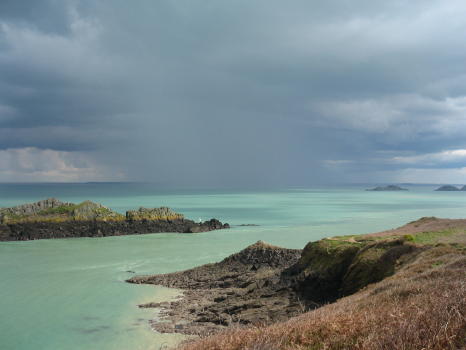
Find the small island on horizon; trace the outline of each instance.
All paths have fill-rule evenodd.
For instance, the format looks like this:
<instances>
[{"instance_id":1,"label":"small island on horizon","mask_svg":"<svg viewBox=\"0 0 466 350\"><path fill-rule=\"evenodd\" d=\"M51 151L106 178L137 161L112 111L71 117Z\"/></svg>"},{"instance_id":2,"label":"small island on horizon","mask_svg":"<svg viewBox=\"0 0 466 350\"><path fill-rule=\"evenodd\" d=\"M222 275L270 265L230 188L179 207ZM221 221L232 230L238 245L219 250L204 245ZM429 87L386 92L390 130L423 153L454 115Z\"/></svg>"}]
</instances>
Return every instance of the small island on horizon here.
<instances>
[{"instance_id":1,"label":"small island on horizon","mask_svg":"<svg viewBox=\"0 0 466 350\"><path fill-rule=\"evenodd\" d=\"M389 185L385 186L380 186L370 189L366 189L366 191L408 191L408 189L400 187L401 186L395 185Z\"/></svg>"},{"instance_id":2,"label":"small island on horizon","mask_svg":"<svg viewBox=\"0 0 466 350\"><path fill-rule=\"evenodd\" d=\"M443 185L436 189L435 191L466 191L466 185L465 185L460 188L457 187L452 185Z\"/></svg>"}]
</instances>

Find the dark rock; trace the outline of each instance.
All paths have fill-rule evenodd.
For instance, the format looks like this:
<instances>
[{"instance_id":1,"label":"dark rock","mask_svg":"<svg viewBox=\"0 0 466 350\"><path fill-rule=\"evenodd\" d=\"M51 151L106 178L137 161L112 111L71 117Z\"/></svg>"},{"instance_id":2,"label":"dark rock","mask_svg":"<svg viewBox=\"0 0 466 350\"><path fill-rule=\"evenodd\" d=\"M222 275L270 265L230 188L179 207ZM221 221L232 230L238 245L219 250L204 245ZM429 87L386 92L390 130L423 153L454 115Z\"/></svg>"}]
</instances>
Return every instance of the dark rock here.
<instances>
[{"instance_id":1,"label":"dark rock","mask_svg":"<svg viewBox=\"0 0 466 350\"><path fill-rule=\"evenodd\" d=\"M376 187L372 189L368 189L365 191L407 191L408 189L403 188L399 186L393 185L389 185L387 186L382 186Z\"/></svg>"},{"instance_id":2,"label":"dark rock","mask_svg":"<svg viewBox=\"0 0 466 350\"><path fill-rule=\"evenodd\" d=\"M280 275L283 270L297 262L300 256L300 250L275 247L262 242L258 242L216 264L210 264L182 272L162 275L134 277L127 281L131 283L138 283L159 284L164 286L184 289L183 299L172 302L168 306L162 307L163 322L152 323L153 328L161 332L176 332L186 334L205 334L222 329L233 324L257 324L283 320L292 315L296 315L302 312L298 302L291 303L296 293L290 289L284 289L285 284L280 281ZM177 329L175 325L183 321L183 329ZM281 312L287 308L287 312Z\"/></svg>"},{"instance_id":3,"label":"dark rock","mask_svg":"<svg viewBox=\"0 0 466 350\"><path fill-rule=\"evenodd\" d=\"M450 185L444 185L440 187L435 190L436 191L460 191L460 189L454 186Z\"/></svg>"}]
</instances>

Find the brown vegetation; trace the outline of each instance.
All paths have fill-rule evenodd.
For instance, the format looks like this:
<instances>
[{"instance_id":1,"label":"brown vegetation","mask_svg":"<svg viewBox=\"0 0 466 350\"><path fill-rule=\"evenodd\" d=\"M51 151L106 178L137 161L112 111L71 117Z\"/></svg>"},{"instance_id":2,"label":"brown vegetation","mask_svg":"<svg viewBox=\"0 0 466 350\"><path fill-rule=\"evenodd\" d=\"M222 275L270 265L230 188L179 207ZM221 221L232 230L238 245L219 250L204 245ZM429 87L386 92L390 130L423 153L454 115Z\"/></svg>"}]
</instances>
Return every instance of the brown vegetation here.
<instances>
[{"instance_id":1,"label":"brown vegetation","mask_svg":"<svg viewBox=\"0 0 466 350\"><path fill-rule=\"evenodd\" d=\"M335 302L280 323L250 327L236 326L227 331L189 343L181 345L180 350L234 350L238 349L257 350L296 349L300 350L335 349L359 349L363 350L392 349L466 349L466 252L463 245L436 244L426 245L415 253L406 255L399 261L394 274L377 283L371 284L354 294L340 299ZM409 225L439 225L431 222L434 218ZM398 230L397 234L406 233ZM432 232L427 238L432 239Z\"/></svg>"}]
</instances>

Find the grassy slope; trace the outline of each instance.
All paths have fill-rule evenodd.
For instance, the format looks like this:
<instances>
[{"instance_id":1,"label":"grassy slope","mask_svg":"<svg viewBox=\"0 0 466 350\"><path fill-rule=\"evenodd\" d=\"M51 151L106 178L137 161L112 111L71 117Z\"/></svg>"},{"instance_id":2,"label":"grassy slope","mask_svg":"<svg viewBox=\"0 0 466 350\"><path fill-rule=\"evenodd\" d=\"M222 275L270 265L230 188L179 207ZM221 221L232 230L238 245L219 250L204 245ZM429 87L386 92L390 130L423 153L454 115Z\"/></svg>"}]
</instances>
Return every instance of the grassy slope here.
<instances>
[{"instance_id":1,"label":"grassy slope","mask_svg":"<svg viewBox=\"0 0 466 350\"><path fill-rule=\"evenodd\" d=\"M209 349L228 350L239 349L262 350L285 349L430 349L466 349L466 220L451 220L431 218L424 218L397 229L369 235L348 236L338 237L308 244L304 250L301 264L311 271L330 272L351 255L351 266L341 273L340 293L348 294L373 281L380 281L370 284L351 295L287 321L269 326L258 326L247 328L238 328L181 346L185 350ZM354 254L355 246L359 250Z\"/></svg>"}]
</instances>

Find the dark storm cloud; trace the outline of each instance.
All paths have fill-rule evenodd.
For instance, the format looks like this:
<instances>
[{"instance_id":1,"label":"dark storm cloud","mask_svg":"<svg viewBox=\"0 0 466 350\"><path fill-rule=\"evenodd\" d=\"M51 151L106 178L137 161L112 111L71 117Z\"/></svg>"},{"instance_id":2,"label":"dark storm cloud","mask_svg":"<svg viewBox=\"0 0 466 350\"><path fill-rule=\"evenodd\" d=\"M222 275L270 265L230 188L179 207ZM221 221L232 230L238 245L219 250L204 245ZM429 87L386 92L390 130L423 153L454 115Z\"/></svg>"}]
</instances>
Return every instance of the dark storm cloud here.
<instances>
[{"instance_id":1,"label":"dark storm cloud","mask_svg":"<svg viewBox=\"0 0 466 350\"><path fill-rule=\"evenodd\" d=\"M70 17L69 7L70 1L66 0L45 0L33 1L11 0L2 0L0 3L0 14L2 21L25 26L30 26L37 29L53 33L66 33L69 29L69 15Z\"/></svg>"},{"instance_id":2,"label":"dark storm cloud","mask_svg":"<svg viewBox=\"0 0 466 350\"><path fill-rule=\"evenodd\" d=\"M53 166L62 168L68 179L119 178L150 180L172 184L212 185L273 184L305 184L322 181L398 181L417 176L421 182L430 177L450 179L464 176L461 152L466 146L463 136L466 131L466 49L461 34L466 30L466 6L460 1L392 1L388 2L356 1L234 1L98 1L76 0L64 1L45 0L33 2L3 1L0 6L0 148L13 173L30 172L32 162L17 163L14 159L32 154L42 159L53 158ZM42 170L40 178L60 177L60 171L51 174Z\"/></svg>"}]
</instances>

